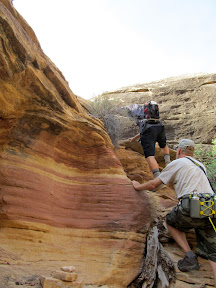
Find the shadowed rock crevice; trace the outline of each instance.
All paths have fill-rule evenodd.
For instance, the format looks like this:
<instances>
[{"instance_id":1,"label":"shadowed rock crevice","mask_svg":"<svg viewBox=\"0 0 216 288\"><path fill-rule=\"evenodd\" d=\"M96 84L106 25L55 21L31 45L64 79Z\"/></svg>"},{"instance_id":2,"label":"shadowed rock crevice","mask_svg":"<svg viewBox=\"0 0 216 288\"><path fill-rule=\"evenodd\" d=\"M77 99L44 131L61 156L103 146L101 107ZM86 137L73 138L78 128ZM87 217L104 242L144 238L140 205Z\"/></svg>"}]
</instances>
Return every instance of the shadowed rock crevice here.
<instances>
[{"instance_id":1,"label":"shadowed rock crevice","mask_svg":"<svg viewBox=\"0 0 216 288\"><path fill-rule=\"evenodd\" d=\"M14 32L10 25L9 25L7 21L0 17L0 22L2 26L4 33L7 35L8 43L9 41L8 45L12 48L13 52L17 55L23 64L25 64L26 60L27 60L27 56L28 54L25 48L21 44L15 36Z\"/></svg>"},{"instance_id":2,"label":"shadowed rock crevice","mask_svg":"<svg viewBox=\"0 0 216 288\"><path fill-rule=\"evenodd\" d=\"M79 110L77 106L76 101L73 101L71 97L71 95L69 91L69 88L65 86L65 84L61 82L61 78L56 77L55 74L55 73L50 66L47 66L43 71L46 76L52 83L55 87L67 105L68 105L72 108L76 109L77 112L79 112Z\"/></svg>"}]
</instances>

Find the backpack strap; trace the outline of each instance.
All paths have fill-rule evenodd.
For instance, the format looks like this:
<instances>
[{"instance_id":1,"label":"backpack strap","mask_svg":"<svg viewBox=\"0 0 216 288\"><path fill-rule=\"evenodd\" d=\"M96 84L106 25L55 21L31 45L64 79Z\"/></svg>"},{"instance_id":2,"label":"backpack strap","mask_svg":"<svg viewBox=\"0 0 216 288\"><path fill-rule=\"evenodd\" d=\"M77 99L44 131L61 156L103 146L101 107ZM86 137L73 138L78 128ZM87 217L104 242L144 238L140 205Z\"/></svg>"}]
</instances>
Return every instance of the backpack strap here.
<instances>
[{"instance_id":1,"label":"backpack strap","mask_svg":"<svg viewBox=\"0 0 216 288\"><path fill-rule=\"evenodd\" d=\"M185 158L189 159L191 161L199 167L200 167L200 169L205 173L206 177L207 175L203 167L198 163L190 158L186 156Z\"/></svg>"},{"instance_id":2,"label":"backpack strap","mask_svg":"<svg viewBox=\"0 0 216 288\"><path fill-rule=\"evenodd\" d=\"M193 160L189 157L186 156L185 158L189 159L191 161L196 165L203 171L206 176L211 187L214 192L215 192L209 179L204 169L200 164Z\"/></svg>"}]
</instances>

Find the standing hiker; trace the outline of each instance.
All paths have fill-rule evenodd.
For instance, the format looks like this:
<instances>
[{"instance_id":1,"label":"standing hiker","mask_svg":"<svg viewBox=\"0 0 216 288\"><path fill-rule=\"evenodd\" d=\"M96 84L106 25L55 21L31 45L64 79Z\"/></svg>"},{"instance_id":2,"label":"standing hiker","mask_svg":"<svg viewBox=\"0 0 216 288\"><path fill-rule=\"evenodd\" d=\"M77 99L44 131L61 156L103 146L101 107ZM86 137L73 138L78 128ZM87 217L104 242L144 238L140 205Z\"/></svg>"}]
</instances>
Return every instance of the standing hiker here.
<instances>
[{"instance_id":1,"label":"standing hiker","mask_svg":"<svg viewBox=\"0 0 216 288\"><path fill-rule=\"evenodd\" d=\"M144 114L143 112L144 119L137 119L137 124L139 127L139 133L133 137L129 138L130 142L137 140L140 138L144 153L146 159L151 170L153 174L154 178L158 177L160 174L159 166L155 158L155 145L157 141L164 156L166 166L170 162L170 158L169 149L166 140L165 128L163 124L159 120L159 110L157 102L151 101L144 105Z\"/></svg>"},{"instance_id":2,"label":"standing hiker","mask_svg":"<svg viewBox=\"0 0 216 288\"><path fill-rule=\"evenodd\" d=\"M212 218L215 214L214 193L209 182L206 174L206 170L203 164L193 158L194 148L194 142L189 139L182 139L177 146L177 159L168 164L157 178L141 185L136 181L132 181L134 188L139 191L144 190L153 190L163 183L166 184L172 183L180 203L175 207L166 216L166 222L167 228L173 238L179 245L185 253L184 259L179 260L177 265L179 270L185 272L192 270L198 270L200 267L197 259L197 255L208 260L214 274L215 286L216 288L216 218ZM197 244L195 254L191 249L186 238L185 232L189 231L191 229L195 229Z\"/></svg>"}]
</instances>

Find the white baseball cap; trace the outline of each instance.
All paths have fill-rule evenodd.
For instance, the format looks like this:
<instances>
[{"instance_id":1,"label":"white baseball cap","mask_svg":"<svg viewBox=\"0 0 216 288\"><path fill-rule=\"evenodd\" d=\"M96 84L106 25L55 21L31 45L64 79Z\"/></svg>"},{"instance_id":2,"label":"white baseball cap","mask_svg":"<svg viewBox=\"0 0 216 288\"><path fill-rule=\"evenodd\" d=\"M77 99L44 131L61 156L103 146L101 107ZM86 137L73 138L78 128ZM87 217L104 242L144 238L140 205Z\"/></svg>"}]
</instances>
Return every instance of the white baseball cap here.
<instances>
[{"instance_id":1,"label":"white baseball cap","mask_svg":"<svg viewBox=\"0 0 216 288\"><path fill-rule=\"evenodd\" d=\"M195 145L194 141L189 139L181 139L179 143L176 147L175 149L179 148L184 149L186 149L188 147L194 147Z\"/></svg>"}]
</instances>

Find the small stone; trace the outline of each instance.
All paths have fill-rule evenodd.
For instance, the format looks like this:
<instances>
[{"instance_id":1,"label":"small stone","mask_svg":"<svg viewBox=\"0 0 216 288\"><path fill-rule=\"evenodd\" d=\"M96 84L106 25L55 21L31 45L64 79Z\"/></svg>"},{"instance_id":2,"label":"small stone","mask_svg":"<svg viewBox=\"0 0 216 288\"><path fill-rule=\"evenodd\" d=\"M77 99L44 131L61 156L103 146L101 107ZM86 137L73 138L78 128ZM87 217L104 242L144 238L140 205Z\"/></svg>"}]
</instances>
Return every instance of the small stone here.
<instances>
[{"instance_id":1,"label":"small stone","mask_svg":"<svg viewBox=\"0 0 216 288\"><path fill-rule=\"evenodd\" d=\"M60 268L62 269L60 270L67 272L71 272L75 271L75 266L65 266Z\"/></svg>"}]
</instances>

